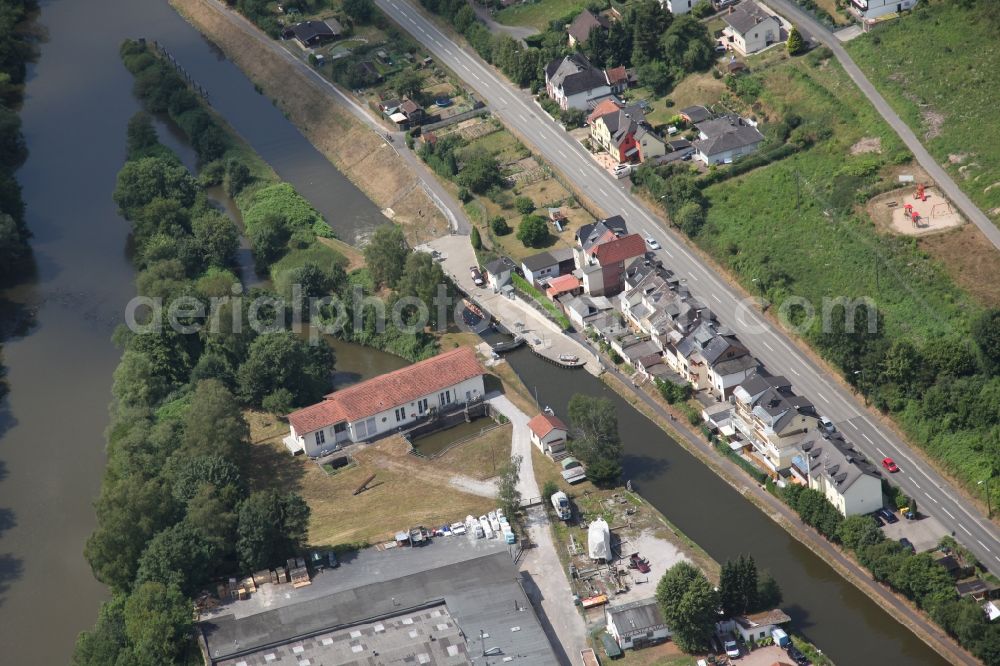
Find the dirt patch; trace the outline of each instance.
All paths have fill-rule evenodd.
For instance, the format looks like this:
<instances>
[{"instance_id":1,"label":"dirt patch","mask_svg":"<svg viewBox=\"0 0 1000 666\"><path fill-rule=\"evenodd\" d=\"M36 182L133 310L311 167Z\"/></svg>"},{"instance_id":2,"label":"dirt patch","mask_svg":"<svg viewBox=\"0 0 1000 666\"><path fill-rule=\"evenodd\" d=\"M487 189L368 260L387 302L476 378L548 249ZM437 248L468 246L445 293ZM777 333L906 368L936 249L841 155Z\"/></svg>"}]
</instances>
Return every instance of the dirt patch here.
<instances>
[{"instance_id":1,"label":"dirt patch","mask_svg":"<svg viewBox=\"0 0 1000 666\"><path fill-rule=\"evenodd\" d=\"M916 185L901 188L874 198L867 205L869 214L880 228L897 234L915 236L923 236L951 229L962 225L964 221L961 215L945 197L934 187L926 188L923 200L914 196Z\"/></svg>"},{"instance_id":2,"label":"dirt patch","mask_svg":"<svg viewBox=\"0 0 1000 666\"><path fill-rule=\"evenodd\" d=\"M410 241L416 244L448 233L448 222L424 190L408 164L377 134L337 103L321 83L284 58L262 33L203 0L171 0L171 4L201 32L211 39L268 97L275 100L286 115L329 161L382 209L392 208L393 220L404 226Z\"/></svg>"},{"instance_id":3,"label":"dirt patch","mask_svg":"<svg viewBox=\"0 0 1000 666\"><path fill-rule=\"evenodd\" d=\"M850 154L855 155L867 153L882 153L882 141L880 137L865 137L860 140L850 148Z\"/></svg>"},{"instance_id":4,"label":"dirt patch","mask_svg":"<svg viewBox=\"0 0 1000 666\"><path fill-rule=\"evenodd\" d=\"M945 122L945 116L939 112L934 111L930 109L926 109L921 112L921 116L925 127L924 140L930 140L936 138L941 135L943 126Z\"/></svg>"},{"instance_id":5,"label":"dirt patch","mask_svg":"<svg viewBox=\"0 0 1000 666\"><path fill-rule=\"evenodd\" d=\"M1000 307L1000 253L976 226L966 225L958 229L920 239L919 247L940 262L944 269L955 282L986 307Z\"/></svg>"},{"instance_id":6,"label":"dirt patch","mask_svg":"<svg viewBox=\"0 0 1000 666\"><path fill-rule=\"evenodd\" d=\"M956 154L949 154L947 158L950 164L961 164L969 157L969 153L960 153Z\"/></svg>"}]
</instances>

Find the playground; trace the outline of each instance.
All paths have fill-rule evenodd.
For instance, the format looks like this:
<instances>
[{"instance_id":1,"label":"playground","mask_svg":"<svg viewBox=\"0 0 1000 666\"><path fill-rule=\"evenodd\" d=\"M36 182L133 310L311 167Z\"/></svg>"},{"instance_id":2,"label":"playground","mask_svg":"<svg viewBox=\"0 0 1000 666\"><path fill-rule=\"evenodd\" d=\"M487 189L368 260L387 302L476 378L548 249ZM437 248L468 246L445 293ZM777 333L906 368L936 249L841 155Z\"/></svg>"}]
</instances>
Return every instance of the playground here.
<instances>
[{"instance_id":1,"label":"playground","mask_svg":"<svg viewBox=\"0 0 1000 666\"><path fill-rule=\"evenodd\" d=\"M870 202L868 208L877 224L886 226L893 232L904 235L921 236L959 227L963 222L961 215L936 187L915 183L877 197Z\"/></svg>"}]
</instances>

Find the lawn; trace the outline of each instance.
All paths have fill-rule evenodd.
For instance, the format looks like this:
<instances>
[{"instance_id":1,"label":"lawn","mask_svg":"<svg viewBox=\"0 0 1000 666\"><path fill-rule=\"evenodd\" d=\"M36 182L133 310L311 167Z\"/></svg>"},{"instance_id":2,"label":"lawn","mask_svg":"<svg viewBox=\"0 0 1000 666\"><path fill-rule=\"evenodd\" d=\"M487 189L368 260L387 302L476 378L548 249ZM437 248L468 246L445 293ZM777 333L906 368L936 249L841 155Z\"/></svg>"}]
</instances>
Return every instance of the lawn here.
<instances>
[{"instance_id":1,"label":"lawn","mask_svg":"<svg viewBox=\"0 0 1000 666\"><path fill-rule=\"evenodd\" d=\"M888 336L900 335L918 344L945 333L965 331L969 315L979 309L969 295L957 288L938 264L916 248L912 240L879 235L856 199L858 190L888 182L892 162L905 161L907 155L897 139L835 62L793 58L775 65L760 75L764 88L754 109L769 121L795 113L818 131L821 139L814 146L791 157L705 189L710 205L707 224L696 240L722 264L733 270L750 291L763 284L773 302L792 295L806 298L819 310L823 297L872 297L884 315ZM881 139L881 154L850 155L852 146L864 137ZM860 179L852 175L869 163L877 173Z\"/></svg>"},{"instance_id":2,"label":"lawn","mask_svg":"<svg viewBox=\"0 0 1000 666\"><path fill-rule=\"evenodd\" d=\"M587 6L587 2L580 0L538 0L540 1L513 5L502 10L496 14L495 19L500 24L535 27L540 31L546 31L552 21L580 12Z\"/></svg>"},{"instance_id":3,"label":"lawn","mask_svg":"<svg viewBox=\"0 0 1000 666\"><path fill-rule=\"evenodd\" d=\"M914 13L846 44L853 58L935 157L974 201L996 221L1000 214L1000 127L995 118L996 92L1000 86L1000 72L995 65L1000 57L1000 46L995 35L995 26L976 10L962 8L959 3L924 0Z\"/></svg>"},{"instance_id":4,"label":"lawn","mask_svg":"<svg viewBox=\"0 0 1000 666\"><path fill-rule=\"evenodd\" d=\"M498 468L510 457L512 434L512 425L508 423L494 428L483 434L458 445L433 460L435 466L480 479L487 479L496 476Z\"/></svg>"}]
</instances>

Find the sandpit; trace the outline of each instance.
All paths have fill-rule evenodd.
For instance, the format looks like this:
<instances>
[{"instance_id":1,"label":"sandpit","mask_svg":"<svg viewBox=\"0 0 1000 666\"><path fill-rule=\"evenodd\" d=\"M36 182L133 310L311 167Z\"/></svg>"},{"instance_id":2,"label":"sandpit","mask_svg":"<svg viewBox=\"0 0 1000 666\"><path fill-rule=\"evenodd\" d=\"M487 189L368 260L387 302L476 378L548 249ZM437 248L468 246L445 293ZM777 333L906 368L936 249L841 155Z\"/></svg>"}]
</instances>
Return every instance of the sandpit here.
<instances>
[{"instance_id":1,"label":"sandpit","mask_svg":"<svg viewBox=\"0 0 1000 666\"><path fill-rule=\"evenodd\" d=\"M903 235L920 236L960 226L963 222L962 217L936 187L927 187L924 200L914 197L915 188L908 188L896 191L878 204L888 206L891 212L890 226L892 230ZM914 221L907 207L911 207L912 211L919 217Z\"/></svg>"}]
</instances>

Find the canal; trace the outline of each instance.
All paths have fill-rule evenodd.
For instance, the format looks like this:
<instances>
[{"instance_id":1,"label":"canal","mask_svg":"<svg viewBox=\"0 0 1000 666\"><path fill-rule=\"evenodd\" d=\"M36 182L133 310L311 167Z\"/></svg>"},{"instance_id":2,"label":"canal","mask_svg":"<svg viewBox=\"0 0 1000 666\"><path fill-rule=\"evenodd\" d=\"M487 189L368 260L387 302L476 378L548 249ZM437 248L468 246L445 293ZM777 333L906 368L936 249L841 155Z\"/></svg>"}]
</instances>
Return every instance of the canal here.
<instances>
[{"instance_id":1,"label":"canal","mask_svg":"<svg viewBox=\"0 0 1000 666\"><path fill-rule=\"evenodd\" d=\"M117 214L110 195L123 160L126 123L139 106L131 94L132 78L119 63L118 48L123 39L142 36L162 42L210 94L214 106L284 179L290 182L326 217L341 238L353 242L383 220L376 207L331 166L251 83L162 0L95 0L88 2L42 0L40 22L47 34L38 64L31 66L22 118L31 158L17 175L24 191L37 267L31 279L0 294L3 317L14 308L28 312L34 326L6 341L4 350L11 393L0 406L0 637L4 664L67 664L76 634L92 625L106 590L94 580L81 551L96 522L92 506L104 467L104 437L112 376L120 354L109 339L134 291L134 272L127 258L127 225ZM939 664L935 655L650 423L595 379L579 371L571 377L521 351L511 356L512 363L543 401L563 413L571 391L606 394L618 404L627 451L626 474L677 525L720 561L748 550L779 579L798 629L825 648L840 664ZM402 359L336 341L339 386L401 366ZM241 274L248 280L249 263L244 253Z\"/></svg>"},{"instance_id":2,"label":"canal","mask_svg":"<svg viewBox=\"0 0 1000 666\"><path fill-rule=\"evenodd\" d=\"M537 358L525 347L505 356L532 394L537 390L538 401L565 418L569 399L576 393L605 396L617 406L619 429L625 447L624 478L632 481L634 488L682 531L720 563L746 553L754 556L758 569L771 571L784 591L784 608L792 618L795 631L810 639L840 666L868 664L946 664L944 660L809 550L790 535L598 379L581 370L561 370Z\"/></svg>"}]
</instances>

